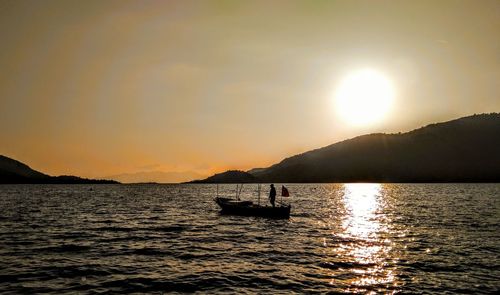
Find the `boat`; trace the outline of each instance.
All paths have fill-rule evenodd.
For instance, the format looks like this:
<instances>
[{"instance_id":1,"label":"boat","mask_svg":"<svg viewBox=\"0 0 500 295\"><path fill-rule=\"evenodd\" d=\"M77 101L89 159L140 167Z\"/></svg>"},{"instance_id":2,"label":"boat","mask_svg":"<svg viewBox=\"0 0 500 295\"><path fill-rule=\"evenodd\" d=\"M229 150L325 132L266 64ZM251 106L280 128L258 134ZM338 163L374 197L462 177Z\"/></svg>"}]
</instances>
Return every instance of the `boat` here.
<instances>
[{"instance_id":1,"label":"boat","mask_svg":"<svg viewBox=\"0 0 500 295\"><path fill-rule=\"evenodd\" d=\"M221 208L220 214L230 215L249 216L265 217L269 218L282 219L288 219L290 216L291 205L283 206L278 206L274 207L270 206L263 206L255 204L250 201L239 201L228 198L220 197L216 197L215 201Z\"/></svg>"},{"instance_id":2,"label":"boat","mask_svg":"<svg viewBox=\"0 0 500 295\"><path fill-rule=\"evenodd\" d=\"M255 204L251 201L241 201L239 198L241 192L242 184L238 191L238 185L236 192L236 199L218 196L218 185L217 188L217 197L213 200L219 205L221 209L220 213L227 215L252 216L279 219L287 219L290 217L291 205L285 205L281 203L280 205L275 207L269 206L264 206L260 205L260 184L258 190L259 203Z\"/></svg>"}]
</instances>

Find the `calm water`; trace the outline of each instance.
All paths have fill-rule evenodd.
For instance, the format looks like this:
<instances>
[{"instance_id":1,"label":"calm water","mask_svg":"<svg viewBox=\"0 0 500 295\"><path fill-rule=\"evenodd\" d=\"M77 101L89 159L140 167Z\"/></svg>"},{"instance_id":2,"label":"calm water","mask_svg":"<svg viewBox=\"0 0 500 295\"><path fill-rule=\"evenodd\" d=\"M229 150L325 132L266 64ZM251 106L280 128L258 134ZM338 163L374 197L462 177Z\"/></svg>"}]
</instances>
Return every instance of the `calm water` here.
<instances>
[{"instance_id":1,"label":"calm water","mask_svg":"<svg viewBox=\"0 0 500 295\"><path fill-rule=\"evenodd\" d=\"M281 220L220 216L214 201L215 185L0 185L0 293L93 293L98 292L127 293L198 292L205 293L370 293L496 293L500 288L500 184L309 184L288 186L291 193L292 215L291 220ZM255 199L257 185L247 185L242 191L243 199ZM228 185L219 189L225 194L234 195L235 186Z\"/></svg>"}]
</instances>

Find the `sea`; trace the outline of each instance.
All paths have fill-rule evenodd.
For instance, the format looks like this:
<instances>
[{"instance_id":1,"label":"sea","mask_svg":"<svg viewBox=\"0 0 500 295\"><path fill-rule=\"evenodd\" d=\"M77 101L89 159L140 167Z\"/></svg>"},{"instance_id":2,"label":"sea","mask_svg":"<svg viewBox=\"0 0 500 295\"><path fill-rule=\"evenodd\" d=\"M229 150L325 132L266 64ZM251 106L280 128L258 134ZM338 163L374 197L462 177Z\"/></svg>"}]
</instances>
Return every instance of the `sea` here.
<instances>
[{"instance_id":1,"label":"sea","mask_svg":"<svg viewBox=\"0 0 500 295\"><path fill-rule=\"evenodd\" d=\"M291 205L291 218L286 220L221 215L214 198L220 196L237 197L236 185L193 184L77 185L0 185L0 293L91 294L101 293L118 294L130 293L145 294L183 293L218 294L341 294L350 293L373 294L497 294L500 290L500 184L392 184L355 183L351 184L284 184L290 192L290 197L277 197L277 201ZM259 185L245 183L240 194L240 199L268 205L269 184ZM281 184L275 184L280 192Z\"/></svg>"}]
</instances>

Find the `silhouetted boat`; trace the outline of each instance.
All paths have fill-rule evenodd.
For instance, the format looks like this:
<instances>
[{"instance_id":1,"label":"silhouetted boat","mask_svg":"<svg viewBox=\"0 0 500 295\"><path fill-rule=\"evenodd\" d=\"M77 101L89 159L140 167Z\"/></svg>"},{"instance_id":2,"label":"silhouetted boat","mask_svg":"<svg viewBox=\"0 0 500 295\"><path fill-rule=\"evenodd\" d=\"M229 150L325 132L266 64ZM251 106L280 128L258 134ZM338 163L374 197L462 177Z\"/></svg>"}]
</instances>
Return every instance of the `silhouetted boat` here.
<instances>
[{"instance_id":1,"label":"silhouetted boat","mask_svg":"<svg viewBox=\"0 0 500 295\"><path fill-rule=\"evenodd\" d=\"M254 204L250 201L237 201L229 198L217 197L216 196L215 201L221 208L221 214L233 215L246 216L252 216L272 218L281 219L286 219L290 217L291 205L274 207L268 206L262 206Z\"/></svg>"}]
</instances>

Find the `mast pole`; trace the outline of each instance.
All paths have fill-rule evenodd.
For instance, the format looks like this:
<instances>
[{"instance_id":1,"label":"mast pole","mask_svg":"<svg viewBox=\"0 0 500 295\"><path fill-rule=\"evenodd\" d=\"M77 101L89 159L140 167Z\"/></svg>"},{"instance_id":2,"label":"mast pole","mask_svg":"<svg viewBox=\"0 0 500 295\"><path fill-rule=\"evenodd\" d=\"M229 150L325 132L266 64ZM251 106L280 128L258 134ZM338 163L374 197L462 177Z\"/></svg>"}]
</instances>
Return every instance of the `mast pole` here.
<instances>
[{"instance_id":1,"label":"mast pole","mask_svg":"<svg viewBox=\"0 0 500 295\"><path fill-rule=\"evenodd\" d=\"M258 204L260 207L260 200L261 186L259 182L258 187Z\"/></svg>"},{"instance_id":2,"label":"mast pole","mask_svg":"<svg viewBox=\"0 0 500 295\"><path fill-rule=\"evenodd\" d=\"M240 200L241 191L243 186L243 184L241 184L240 187L238 194L238 200Z\"/></svg>"},{"instance_id":3,"label":"mast pole","mask_svg":"<svg viewBox=\"0 0 500 295\"><path fill-rule=\"evenodd\" d=\"M280 205L283 206L282 197L283 199L283 185L282 187L282 191L280 201Z\"/></svg>"}]
</instances>

